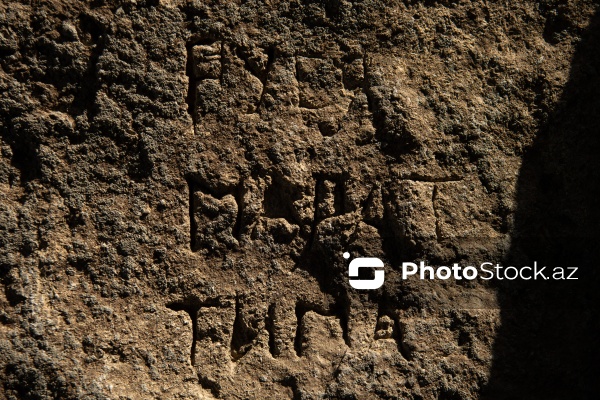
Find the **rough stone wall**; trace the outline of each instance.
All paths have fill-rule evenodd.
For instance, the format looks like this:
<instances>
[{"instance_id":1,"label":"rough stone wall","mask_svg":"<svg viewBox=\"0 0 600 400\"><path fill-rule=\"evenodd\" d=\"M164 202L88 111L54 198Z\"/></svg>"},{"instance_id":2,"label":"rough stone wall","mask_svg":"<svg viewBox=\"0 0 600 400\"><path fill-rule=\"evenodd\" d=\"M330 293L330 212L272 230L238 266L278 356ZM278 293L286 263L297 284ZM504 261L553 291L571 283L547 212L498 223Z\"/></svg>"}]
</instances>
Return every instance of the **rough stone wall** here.
<instances>
[{"instance_id":1,"label":"rough stone wall","mask_svg":"<svg viewBox=\"0 0 600 400\"><path fill-rule=\"evenodd\" d=\"M510 247L514 223L517 180L524 156L552 112L569 77L572 55L594 11L593 2L527 1L238 1L5 1L0 2L0 282L0 395L8 399L269 398L359 398L466 399L482 397L490 376L495 335L500 322L494 287L487 283L401 281L398 267L402 261L426 260L434 266L502 259ZM365 294L349 288L343 251L386 261L386 284L379 290Z\"/></svg>"}]
</instances>

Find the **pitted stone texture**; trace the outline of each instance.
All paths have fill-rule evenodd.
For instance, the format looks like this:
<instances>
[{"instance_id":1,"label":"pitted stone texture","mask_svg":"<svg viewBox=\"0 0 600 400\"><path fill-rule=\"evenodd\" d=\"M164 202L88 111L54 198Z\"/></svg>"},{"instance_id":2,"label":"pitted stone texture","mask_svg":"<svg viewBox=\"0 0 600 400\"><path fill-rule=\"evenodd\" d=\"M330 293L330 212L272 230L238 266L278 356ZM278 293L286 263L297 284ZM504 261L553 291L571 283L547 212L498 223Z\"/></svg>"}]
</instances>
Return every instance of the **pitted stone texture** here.
<instances>
[{"instance_id":1,"label":"pitted stone texture","mask_svg":"<svg viewBox=\"0 0 600 400\"><path fill-rule=\"evenodd\" d=\"M549 2L422 2L344 1L218 2L159 0L74 2L73 1L0 2L0 313L0 398L157 398L361 398L479 398L490 376L491 352L499 316L494 293L487 284L402 280L399 269L402 262L425 260L433 265L501 259L512 236L518 170L540 127L546 124L567 79L574 49L594 10L591 1L557 4ZM386 282L381 289L363 294L348 287L346 251L353 257L379 257L385 262Z\"/></svg>"}]
</instances>

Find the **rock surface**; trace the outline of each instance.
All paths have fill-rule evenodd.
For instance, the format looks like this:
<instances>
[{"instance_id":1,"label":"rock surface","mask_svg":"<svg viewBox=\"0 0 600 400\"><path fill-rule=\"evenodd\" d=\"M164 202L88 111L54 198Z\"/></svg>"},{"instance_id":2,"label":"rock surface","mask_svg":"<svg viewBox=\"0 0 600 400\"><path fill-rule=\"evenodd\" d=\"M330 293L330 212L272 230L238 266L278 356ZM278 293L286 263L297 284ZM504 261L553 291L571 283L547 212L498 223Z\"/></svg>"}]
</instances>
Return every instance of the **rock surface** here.
<instances>
[{"instance_id":1,"label":"rock surface","mask_svg":"<svg viewBox=\"0 0 600 400\"><path fill-rule=\"evenodd\" d=\"M9 399L209 399L213 398L284 399L473 399L486 395L500 315L495 286L488 282L401 280L401 262L425 260L431 265L500 262L509 251L515 226L518 176L525 156L560 99L577 45L595 11L593 2L383 1L106 1L0 2L0 283L0 396ZM346 251L353 257L380 257L386 264L386 284L379 290L361 293L348 286Z\"/></svg>"}]
</instances>

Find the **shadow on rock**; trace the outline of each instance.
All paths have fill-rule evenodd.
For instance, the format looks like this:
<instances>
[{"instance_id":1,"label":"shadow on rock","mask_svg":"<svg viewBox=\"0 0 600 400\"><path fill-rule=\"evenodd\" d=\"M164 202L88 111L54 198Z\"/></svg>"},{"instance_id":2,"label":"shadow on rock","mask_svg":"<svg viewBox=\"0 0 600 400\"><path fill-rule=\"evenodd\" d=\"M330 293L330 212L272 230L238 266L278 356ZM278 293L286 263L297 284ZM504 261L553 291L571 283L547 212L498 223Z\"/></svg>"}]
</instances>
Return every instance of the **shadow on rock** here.
<instances>
[{"instance_id":1,"label":"shadow on rock","mask_svg":"<svg viewBox=\"0 0 600 400\"><path fill-rule=\"evenodd\" d=\"M600 16L596 14L579 44L572 63L570 79L554 112L548 119L523 161L517 186L517 207L513 240L505 265L530 266L537 260L539 268L546 265L545 274L549 280L500 281L498 288L502 324L497 334L490 380L483 397L489 399L586 399L597 398L598 331L598 271L600 226ZM578 267L575 280L551 280L558 267L565 269L565 278L571 271L567 268Z\"/></svg>"}]
</instances>

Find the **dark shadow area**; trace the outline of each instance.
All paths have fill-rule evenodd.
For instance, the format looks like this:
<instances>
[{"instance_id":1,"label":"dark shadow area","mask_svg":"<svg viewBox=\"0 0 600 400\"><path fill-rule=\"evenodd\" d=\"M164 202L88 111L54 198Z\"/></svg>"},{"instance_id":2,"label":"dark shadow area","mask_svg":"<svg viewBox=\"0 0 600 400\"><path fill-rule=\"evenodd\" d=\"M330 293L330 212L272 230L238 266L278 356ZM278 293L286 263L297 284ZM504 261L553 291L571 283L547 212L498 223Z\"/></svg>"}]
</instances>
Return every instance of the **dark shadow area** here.
<instances>
[{"instance_id":1,"label":"dark shadow area","mask_svg":"<svg viewBox=\"0 0 600 400\"><path fill-rule=\"evenodd\" d=\"M525 266L537 261L540 268L546 265L545 274L549 279L558 267L565 268L565 277L572 272L568 268L577 267L576 280L540 280L500 282L498 288L501 311L501 326L497 334L490 380L483 397L489 399L598 399L598 364L600 360L598 349L600 334L598 319L598 273L600 253L600 16L596 14L578 46L571 67L571 74L560 101L523 161L517 188L517 208L513 241L505 265Z\"/></svg>"}]
</instances>

